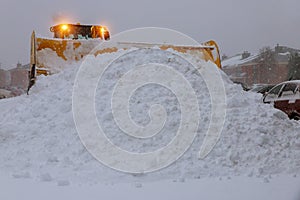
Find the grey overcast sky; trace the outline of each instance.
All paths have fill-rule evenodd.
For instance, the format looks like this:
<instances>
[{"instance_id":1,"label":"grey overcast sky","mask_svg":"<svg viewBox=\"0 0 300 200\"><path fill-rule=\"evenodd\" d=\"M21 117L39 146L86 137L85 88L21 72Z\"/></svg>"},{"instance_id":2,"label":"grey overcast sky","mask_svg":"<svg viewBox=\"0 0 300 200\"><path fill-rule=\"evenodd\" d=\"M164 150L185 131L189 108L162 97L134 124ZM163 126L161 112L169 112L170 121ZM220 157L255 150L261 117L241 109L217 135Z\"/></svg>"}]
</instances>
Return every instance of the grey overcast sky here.
<instances>
[{"instance_id":1,"label":"grey overcast sky","mask_svg":"<svg viewBox=\"0 0 300 200\"><path fill-rule=\"evenodd\" d=\"M19 61L24 64L29 62L30 35L33 29L40 35L52 37L49 31L50 26L62 20L68 20L68 22L78 22L90 24L103 24L109 27L112 35L125 30L134 28L151 26L169 28L182 32L201 42L211 39L216 40L220 47L222 54L232 55L247 50L251 52L257 52L262 46L275 46L277 43L300 49L300 0L294 0L186 0L182 1L174 0L123 0L125 1L109 0L105 1L99 0L23 0L0 0L0 25L1 29L0 34L1 38L0 59L3 68L13 66Z\"/></svg>"}]
</instances>

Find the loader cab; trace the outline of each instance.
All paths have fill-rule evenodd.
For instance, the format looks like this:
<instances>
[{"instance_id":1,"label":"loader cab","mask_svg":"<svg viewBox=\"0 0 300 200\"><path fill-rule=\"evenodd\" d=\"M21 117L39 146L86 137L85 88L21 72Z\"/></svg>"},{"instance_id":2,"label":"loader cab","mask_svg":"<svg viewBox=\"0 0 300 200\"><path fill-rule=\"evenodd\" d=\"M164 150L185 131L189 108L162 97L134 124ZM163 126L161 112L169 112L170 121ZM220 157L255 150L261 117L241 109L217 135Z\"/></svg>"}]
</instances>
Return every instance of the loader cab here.
<instances>
[{"instance_id":1,"label":"loader cab","mask_svg":"<svg viewBox=\"0 0 300 200\"><path fill-rule=\"evenodd\" d=\"M50 28L50 31L54 33L54 38L67 39L75 39L73 40L82 39L91 39L98 38L102 40L108 40L110 39L110 35L109 31L106 26L91 25L71 24L59 24Z\"/></svg>"}]
</instances>

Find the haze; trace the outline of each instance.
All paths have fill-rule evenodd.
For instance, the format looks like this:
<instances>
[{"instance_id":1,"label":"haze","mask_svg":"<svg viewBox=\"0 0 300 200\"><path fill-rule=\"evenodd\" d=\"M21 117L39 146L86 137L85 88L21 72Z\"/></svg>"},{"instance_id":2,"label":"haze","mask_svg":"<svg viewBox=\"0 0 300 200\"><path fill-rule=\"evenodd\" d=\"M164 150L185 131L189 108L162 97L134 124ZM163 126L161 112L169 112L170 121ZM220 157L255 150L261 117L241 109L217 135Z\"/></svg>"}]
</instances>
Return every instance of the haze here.
<instances>
[{"instance_id":1,"label":"haze","mask_svg":"<svg viewBox=\"0 0 300 200\"><path fill-rule=\"evenodd\" d=\"M30 34L34 29L39 35L52 37L48 27L61 22L70 22L74 23L79 22L83 24L102 24L108 26L112 35L130 29L140 27L161 27L173 29L188 35L198 41L201 42L212 39L216 40L219 45L221 50L221 54L232 55L247 50L251 52L257 52L262 46L275 46L277 43L300 49L300 0L229 0L225 1L219 0L212 0L208 1L198 0L187 0L183 1L165 0L153 0L149 1L135 0L118 1L114 0L106 1L92 0L78 1L64 0L66 1L56 0L41 1L29 0L24 1L14 0L1 0L0 14L1 38L0 58L1 68L10 68L15 66L18 61L24 64L29 63Z\"/></svg>"}]
</instances>

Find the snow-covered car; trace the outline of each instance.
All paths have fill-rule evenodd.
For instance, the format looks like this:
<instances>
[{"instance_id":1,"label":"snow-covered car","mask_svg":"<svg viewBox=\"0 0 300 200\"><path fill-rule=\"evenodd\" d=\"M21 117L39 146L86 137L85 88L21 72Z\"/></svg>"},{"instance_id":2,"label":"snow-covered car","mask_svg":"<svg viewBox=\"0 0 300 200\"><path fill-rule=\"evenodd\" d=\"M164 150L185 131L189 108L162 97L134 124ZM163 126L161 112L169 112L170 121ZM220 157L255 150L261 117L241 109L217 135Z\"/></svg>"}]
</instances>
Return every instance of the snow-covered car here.
<instances>
[{"instance_id":1,"label":"snow-covered car","mask_svg":"<svg viewBox=\"0 0 300 200\"><path fill-rule=\"evenodd\" d=\"M275 86L266 93L263 97L263 102L265 103L269 103L274 104L274 107L281 110L286 113L289 117L290 119L294 119L299 120L300 118L300 80L295 80L293 81L289 81L281 83Z\"/></svg>"}]
</instances>

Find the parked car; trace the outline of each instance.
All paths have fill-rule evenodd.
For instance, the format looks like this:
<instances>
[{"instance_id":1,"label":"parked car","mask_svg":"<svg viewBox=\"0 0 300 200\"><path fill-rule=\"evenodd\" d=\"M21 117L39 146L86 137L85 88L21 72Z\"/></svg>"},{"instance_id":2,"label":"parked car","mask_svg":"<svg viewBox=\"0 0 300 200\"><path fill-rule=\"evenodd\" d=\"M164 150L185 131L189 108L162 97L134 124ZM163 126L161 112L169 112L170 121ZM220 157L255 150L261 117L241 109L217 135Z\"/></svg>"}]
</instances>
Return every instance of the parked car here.
<instances>
[{"instance_id":1,"label":"parked car","mask_svg":"<svg viewBox=\"0 0 300 200\"><path fill-rule=\"evenodd\" d=\"M290 119L294 119L299 120L300 118L300 80L295 80L293 81L289 81L281 83L275 86L266 93L263 97L263 102L265 103L269 103L274 104L274 107L281 110L286 113L289 117Z\"/></svg>"}]
</instances>

